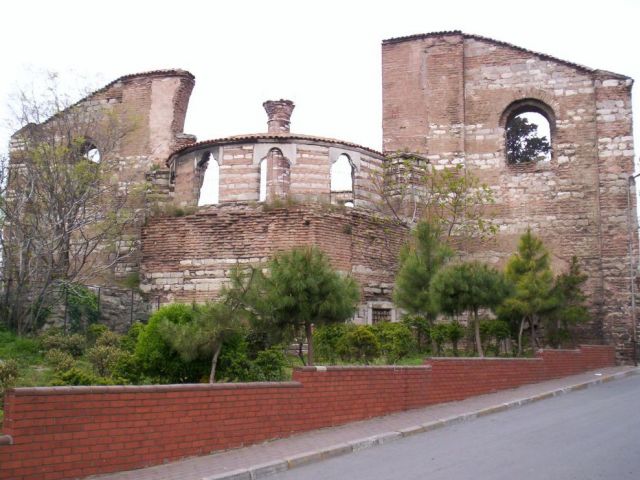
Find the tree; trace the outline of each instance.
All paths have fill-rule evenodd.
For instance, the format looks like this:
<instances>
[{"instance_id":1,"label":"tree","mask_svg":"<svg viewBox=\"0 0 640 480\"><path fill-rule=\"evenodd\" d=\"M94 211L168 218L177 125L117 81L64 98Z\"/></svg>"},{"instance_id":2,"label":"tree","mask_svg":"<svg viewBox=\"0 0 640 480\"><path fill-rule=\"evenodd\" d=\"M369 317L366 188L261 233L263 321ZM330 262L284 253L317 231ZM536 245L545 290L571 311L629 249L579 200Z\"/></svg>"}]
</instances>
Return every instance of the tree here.
<instances>
[{"instance_id":1,"label":"tree","mask_svg":"<svg viewBox=\"0 0 640 480\"><path fill-rule=\"evenodd\" d=\"M241 330L243 326L243 320L239 313L224 303L218 302L211 302L201 305L193 305L193 320L189 322L177 323L164 319L159 325L159 330L162 337L180 356L183 361L187 363L199 358L206 357L210 358L210 366L209 382L214 384L217 362L225 339Z\"/></svg>"},{"instance_id":2,"label":"tree","mask_svg":"<svg viewBox=\"0 0 640 480\"><path fill-rule=\"evenodd\" d=\"M107 105L80 102L75 105L61 93L53 76L43 96L20 93L15 109L15 123L21 127L12 137L10 159L4 158L0 167L0 220L2 259L2 315L9 327L21 333L32 330L42 318L62 300L68 285L95 279L131 253L133 246L126 242L126 233L140 215L134 207L130 190L118 181L118 160L115 154L119 144L133 128L119 119Z\"/></svg>"},{"instance_id":3,"label":"tree","mask_svg":"<svg viewBox=\"0 0 640 480\"><path fill-rule=\"evenodd\" d=\"M518 355L522 354L522 336L525 323L529 323L531 338L531 347L535 350L537 342L535 327L541 317L552 312L557 305L558 300L553 294L553 277L549 263L549 255L541 240L533 235L528 228L526 233L521 236L518 246L518 250L509 260L506 266L506 278L514 287L513 293L505 301L501 308L501 318L515 318L519 320L518 333Z\"/></svg>"},{"instance_id":4,"label":"tree","mask_svg":"<svg viewBox=\"0 0 640 480\"><path fill-rule=\"evenodd\" d=\"M546 325L546 335L550 344L557 347L572 337L572 328L576 325L586 322L590 319L589 311L585 303L587 298L581 289L588 277L582 273L577 257L573 256L570 262L568 271L557 276L554 283L553 293L556 300L556 307L549 316Z\"/></svg>"},{"instance_id":5,"label":"tree","mask_svg":"<svg viewBox=\"0 0 640 480\"><path fill-rule=\"evenodd\" d=\"M270 331L284 332L299 338L305 336L307 343L307 365L313 365L313 326L346 321L354 315L359 298L359 289L355 281L350 277L343 277L332 269L325 255L315 247L299 247L275 255L268 264L268 271L257 284L262 293L262 299L257 309L259 315L268 326Z\"/></svg>"},{"instance_id":6,"label":"tree","mask_svg":"<svg viewBox=\"0 0 640 480\"><path fill-rule=\"evenodd\" d=\"M446 267L437 273L432 281L431 290L434 300L442 312L452 315L457 315L464 312L470 312L473 321L476 346L479 356L484 357L482 346L480 331L479 310L483 308L495 309L508 294L508 288L501 273L487 265L477 262L467 262Z\"/></svg>"},{"instance_id":7,"label":"tree","mask_svg":"<svg viewBox=\"0 0 640 480\"><path fill-rule=\"evenodd\" d=\"M509 163L518 164L544 159L551 149L548 139L538 135L538 126L534 123L530 123L526 117L522 116L514 116L508 123L506 130L506 152Z\"/></svg>"},{"instance_id":8,"label":"tree","mask_svg":"<svg viewBox=\"0 0 640 480\"><path fill-rule=\"evenodd\" d=\"M405 224L414 225L420 221L428 221L444 241L449 241L455 236L458 240L468 238L483 238L493 235L498 230L488 217L488 207L495 203L493 191L470 171L460 164L438 169L419 156L407 154L397 154L389 157L382 165L382 172L373 179L374 187L382 200L378 207L380 211L390 214L397 220Z\"/></svg>"},{"instance_id":9,"label":"tree","mask_svg":"<svg viewBox=\"0 0 640 480\"><path fill-rule=\"evenodd\" d=\"M395 286L393 294L394 302L409 313L426 319L432 327L439 311L433 302L430 287L432 279L436 273L452 255L451 249L439 241L437 230L432 227L428 222L423 221L418 223L412 234L412 241L401 250L400 255L399 269L395 281Z\"/></svg>"}]
</instances>

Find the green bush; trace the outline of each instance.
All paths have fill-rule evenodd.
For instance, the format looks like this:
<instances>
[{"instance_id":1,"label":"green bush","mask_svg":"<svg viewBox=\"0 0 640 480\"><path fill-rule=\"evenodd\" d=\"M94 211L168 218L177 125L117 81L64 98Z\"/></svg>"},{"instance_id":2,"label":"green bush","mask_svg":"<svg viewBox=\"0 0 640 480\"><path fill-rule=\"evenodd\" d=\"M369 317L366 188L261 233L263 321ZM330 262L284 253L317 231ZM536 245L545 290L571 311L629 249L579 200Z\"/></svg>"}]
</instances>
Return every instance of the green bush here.
<instances>
[{"instance_id":1,"label":"green bush","mask_svg":"<svg viewBox=\"0 0 640 480\"><path fill-rule=\"evenodd\" d=\"M261 381L277 381L284 380L285 378L286 357L282 348L281 348L275 346L268 349L258 352L254 363L261 376Z\"/></svg>"},{"instance_id":2,"label":"green bush","mask_svg":"<svg viewBox=\"0 0 640 480\"><path fill-rule=\"evenodd\" d=\"M121 347L124 351L134 354L139 335L145 329L145 325L140 322L135 322L121 338Z\"/></svg>"},{"instance_id":3,"label":"green bush","mask_svg":"<svg viewBox=\"0 0 640 480\"><path fill-rule=\"evenodd\" d=\"M429 343L431 339L430 330L431 330L429 322L425 317L414 315L407 315L402 318L402 323L411 329L416 339L417 348L419 352L426 352L430 347Z\"/></svg>"},{"instance_id":4,"label":"green bush","mask_svg":"<svg viewBox=\"0 0 640 480\"><path fill-rule=\"evenodd\" d=\"M369 326L359 325L349 331L343 336L338 345L338 352L342 359L363 362L367 364L379 355L380 351L380 343Z\"/></svg>"},{"instance_id":5,"label":"green bush","mask_svg":"<svg viewBox=\"0 0 640 480\"><path fill-rule=\"evenodd\" d=\"M442 356L442 348L449 336L449 328L447 324L440 323L433 326L431 330L431 337L436 346L436 350L435 354L438 356Z\"/></svg>"},{"instance_id":6,"label":"green bush","mask_svg":"<svg viewBox=\"0 0 640 480\"><path fill-rule=\"evenodd\" d=\"M104 324L95 323L88 326L86 333L87 343L90 345L94 345L97 339L106 332L110 329Z\"/></svg>"},{"instance_id":7,"label":"green bush","mask_svg":"<svg viewBox=\"0 0 640 480\"><path fill-rule=\"evenodd\" d=\"M460 340L464 337L465 331L464 327L457 321L453 321L447 325L447 339L451 342L454 355L458 357L458 344Z\"/></svg>"},{"instance_id":8,"label":"green bush","mask_svg":"<svg viewBox=\"0 0 640 480\"><path fill-rule=\"evenodd\" d=\"M67 309L67 316L69 320L69 328L71 332L86 332L88 327L98 321L100 314L97 295L91 290L83 285L75 284L71 284L66 286L67 291L66 295Z\"/></svg>"},{"instance_id":9,"label":"green bush","mask_svg":"<svg viewBox=\"0 0 640 480\"><path fill-rule=\"evenodd\" d=\"M409 327L401 323L384 322L376 324L371 328L379 343L381 354L386 358L387 362L394 363L410 354L416 350L416 341Z\"/></svg>"},{"instance_id":10,"label":"green bush","mask_svg":"<svg viewBox=\"0 0 640 480\"><path fill-rule=\"evenodd\" d=\"M79 334L73 334L69 335L64 333L57 329L51 329L40 336L40 343L43 350L48 351L54 349L60 350L68 353L76 358L81 356L84 352L86 345L86 340L84 336Z\"/></svg>"},{"instance_id":11,"label":"green bush","mask_svg":"<svg viewBox=\"0 0 640 480\"><path fill-rule=\"evenodd\" d=\"M355 327L352 324L340 323L330 324L322 325L316 328L313 333L315 354L318 360L330 363L334 363L339 359L338 350L338 346L341 340L347 333L351 329Z\"/></svg>"},{"instance_id":12,"label":"green bush","mask_svg":"<svg viewBox=\"0 0 640 480\"><path fill-rule=\"evenodd\" d=\"M2 404L3 399L6 391L14 386L19 374L18 365L16 361L12 359L7 360L0 360L0 407Z\"/></svg>"},{"instance_id":13,"label":"green bush","mask_svg":"<svg viewBox=\"0 0 640 480\"><path fill-rule=\"evenodd\" d=\"M163 338L160 331L160 324L165 321L177 324L184 324L194 321L194 308L190 305L175 303L163 307L156 311L149 319L148 323L139 333L135 349L135 360L138 365L141 374L155 382L164 383L198 382L210 373L210 359L200 359L189 362L183 361L177 351L170 346Z\"/></svg>"},{"instance_id":14,"label":"green bush","mask_svg":"<svg viewBox=\"0 0 640 480\"><path fill-rule=\"evenodd\" d=\"M45 353L45 359L48 364L52 366L54 371L58 373L71 369L74 365L75 361L72 355L65 351L58 349L52 349Z\"/></svg>"},{"instance_id":15,"label":"green bush","mask_svg":"<svg viewBox=\"0 0 640 480\"><path fill-rule=\"evenodd\" d=\"M102 345L96 344L95 346L87 350L86 355L87 359L91 364L96 374L102 377L109 377L113 372L118 362L120 357L123 353L117 346L106 344Z\"/></svg>"},{"instance_id":16,"label":"green bush","mask_svg":"<svg viewBox=\"0 0 640 480\"><path fill-rule=\"evenodd\" d=\"M114 347L120 349L122 340L122 335L112 331L108 330L100 335L95 341L94 346L103 346Z\"/></svg>"},{"instance_id":17,"label":"green bush","mask_svg":"<svg viewBox=\"0 0 640 480\"><path fill-rule=\"evenodd\" d=\"M85 371L78 367L74 367L66 371L59 373L56 377L53 382L54 385L67 385L71 386L92 385L110 385L115 384L110 379L98 376L92 373Z\"/></svg>"}]
</instances>

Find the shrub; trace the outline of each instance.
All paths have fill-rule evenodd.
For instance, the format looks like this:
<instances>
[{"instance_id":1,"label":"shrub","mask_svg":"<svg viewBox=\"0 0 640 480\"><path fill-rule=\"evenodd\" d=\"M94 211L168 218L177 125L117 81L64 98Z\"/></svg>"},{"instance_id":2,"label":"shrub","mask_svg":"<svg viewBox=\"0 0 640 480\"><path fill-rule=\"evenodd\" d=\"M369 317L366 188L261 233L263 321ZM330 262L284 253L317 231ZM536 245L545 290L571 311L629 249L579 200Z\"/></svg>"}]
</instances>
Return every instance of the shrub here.
<instances>
[{"instance_id":1,"label":"shrub","mask_svg":"<svg viewBox=\"0 0 640 480\"><path fill-rule=\"evenodd\" d=\"M106 332L109 331L108 327L103 324L95 323L88 326L86 334L87 341L89 345L94 345L97 339Z\"/></svg>"},{"instance_id":2,"label":"shrub","mask_svg":"<svg viewBox=\"0 0 640 480\"><path fill-rule=\"evenodd\" d=\"M431 331L429 320L423 316L413 315L406 315L401 322L412 330L416 339L417 348L419 352L423 352L429 349L429 343L431 338L430 329Z\"/></svg>"},{"instance_id":3,"label":"shrub","mask_svg":"<svg viewBox=\"0 0 640 480\"><path fill-rule=\"evenodd\" d=\"M88 327L98 321L100 315L97 294L83 285L75 284L70 284L65 287L67 290L66 298L67 306L67 316L69 320L69 327L72 332L86 332Z\"/></svg>"},{"instance_id":4,"label":"shrub","mask_svg":"<svg viewBox=\"0 0 640 480\"><path fill-rule=\"evenodd\" d=\"M1 406L4 397L5 391L13 387L14 386L19 374L18 365L16 361L12 359L7 360L0 360L0 404Z\"/></svg>"},{"instance_id":5,"label":"shrub","mask_svg":"<svg viewBox=\"0 0 640 480\"><path fill-rule=\"evenodd\" d=\"M86 355L87 359L91 364L95 372L98 376L105 377L111 376L117 364L122 352L117 346L106 344L102 345L96 344L95 346L87 350Z\"/></svg>"},{"instance_id":6,"label":"shrub","mask_svg":"<svg viewBox=\"0 0 640 480\"><path fill-rule=\"evenodd\" d=\"M121 348L125 351L130 353L134 353L139 336L141 332L145 329L145 325L140 322L135 322L121 338Z\"/></svg>"},{"instance_id":7,"label":"shrub","mask_svg":"<svg viewBox=\"0 0 640 480\"><path fill-rule=\"evenodd\" d=\"M68 353L76 358L82 355L86 346L86 341L84 335L76 334L68 335L56 329L51 329L43 334L40 338L40 342L43 349L47 351L54 349L60 350Z\"/></svg>"},{"instance_id":8,"label":"shrub","mask_svg":"<svg viewBox=\"0 0 640 480\"><path fill-rule=\"evenodd\" d=\"M106 378L98 376L77 367L74 367L66 371L59 373L53 381L53 385L68 385L72 386L91 385L111 385L114 383Z\"/></svg>"},{"instance_id":9,"label":"shrub","mask_svg":"<svg viewBox=\"0 0 640 480\"><path fill-rule=\"evenodd\" d=\"M73 356L67 352L59 349L51 349L45 354L45 358L46 362L52 366L55 372L62 372L68 370L72 368L75 362Z\"/></svg>"},{"instance_id":10,"label":"shrub","mask_svg":"<svg viewBox=\"0 0 640 480\"><path fill-rule=\"evenodd\" d=\"M276 381L283 380L285 377L286 358L282 348L279 348L274 346L258 353L254 362L256 369L260 374L260 381Z\"/></svg>"},{"instance_id":11,"label":"shrub","mask_svg":"<svg viewBox=\"0 0 640 480\"><path fill-rule=\"evenodd\" d=\"M367 364L372 360L379 355L381 345L369 326L359 325L354 328L349 330L339 343L338 348L338 352L341 357L346 360L350 360L361 361Z\"/></svg>"},{"instance_id":12,"label":"shrub","mask_svg":"<svg viewBox=\"0 0 640 480\"><path fill-rule=\"evenodd\" d=\"M386 358L387 362L395 363L402 358L406 357L410 353L415 351L416 343L410 329L405 325L401 323L383 322L373 326L372 330L380 345L380 351Z\"/></svg>"},{"instance_id":13,"label":"shrub","mask_svg":"<svg viewBox=\"0 0 640 480\"><path fill-rule=\"evenodd\" d=\"M210 359L198 359L189 362L183 361L177 351L170 346L164 339L160 331L160 324L165 321L177 324L183 324L194 321L194 308L190 305L176 303L162 307L150 317L148 323L139 333L135 349L135 360L141 373L154 381L162 383L176 383L200 381L203 377L207 376L210 370Z\"/></svg>"},{"instance_id":14,"label":"shrub","mask_svg":"<svg viewBox=\"0 0 640 480\"><path fill-rule=\"evenodd\" d=\"M464 336L465 330L461 324L457 321L453 321L447 325L447 339L451 342L454 355L458 357L458 343Z\"/></svg>"},{"instance_id":15,"label":"shrub","mask_svg":"<svg viewBox=\"0 0 640 480\"><path fill-rule=\"evenodd\" d=\"M332 324L322 325L315 329L313 334L315 351L318 359L330 363L335 363L339 357L338 352L338 346L341 340L354 325L343 323Z\"/></svg>"},{"instance_id":16,"label":"shrub","mask_svg":"<svg viewBox=\"0 0 640 480\"><path fill-rule=\"evenodd\" d=\"M122 335L112 331L107 330L98 337L95 342L95 346L106 346L111 347L120 348L122 339Z\"/></svg>"},{"instance_id":17,"label":"shrub","mask_svg":"<svg viewBox=\"0 0 640 480\"><path fill-rule=\"evenodd\" d=\"M442 355L442 348L445 342L447 341L449 333L449 328L447 324L435 324L431 330L431 337L436 346L436 355Z\"/></svg>"}]
</instances>

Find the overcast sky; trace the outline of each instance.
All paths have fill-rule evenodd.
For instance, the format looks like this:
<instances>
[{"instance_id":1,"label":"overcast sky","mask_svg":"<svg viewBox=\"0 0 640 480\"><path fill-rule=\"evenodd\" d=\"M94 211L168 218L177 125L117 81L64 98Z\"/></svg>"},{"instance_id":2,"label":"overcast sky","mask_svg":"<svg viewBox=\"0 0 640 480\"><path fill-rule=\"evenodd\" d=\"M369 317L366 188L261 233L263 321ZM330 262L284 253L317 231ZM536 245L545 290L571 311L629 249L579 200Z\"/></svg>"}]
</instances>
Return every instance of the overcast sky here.
<instances>
[{"instance_id":1,"label":"overcast sky","mask_svg":"<svg viewBox=\"0 0 640 480\"><path fill-rule=\"evenodd\" d=\"M62 0L48 1L22 0L0 2L0 60L3 66L0 78L0 119L8 115L5 107L9 94L28 81L33 71L52 70L61 72L65 78L80 76L98 87L122 75L156 69L173 68L187 69L197 77L184 131L196 134L199 140L266 130L266 115L261 105L265 99L289 98L297 104L292 119L292 132L333 137L381 149L381 41L386 38L452 29L493 38L591 67L614 71L640 80L640 0L576 1L406 1L402 0L354 2L326 0L320 1L169 1L113 0L99 2ZM636 85L634 107L637 119L640 109ZM3 151L9 135L6 129L2 131Z\"/></svg>"}]
</instances>

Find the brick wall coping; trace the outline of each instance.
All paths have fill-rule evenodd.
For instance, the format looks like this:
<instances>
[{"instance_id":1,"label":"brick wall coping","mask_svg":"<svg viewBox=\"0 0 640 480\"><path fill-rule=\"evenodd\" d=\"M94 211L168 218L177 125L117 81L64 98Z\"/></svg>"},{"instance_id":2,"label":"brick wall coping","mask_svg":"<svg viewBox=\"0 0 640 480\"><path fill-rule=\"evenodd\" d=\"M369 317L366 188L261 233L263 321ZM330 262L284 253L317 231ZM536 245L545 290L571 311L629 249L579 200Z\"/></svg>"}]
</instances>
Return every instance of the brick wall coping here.
<instances>
[{"instance_id":1,"label":"brick wall coping","mask_svg":"<svg viewBox=\"0 0 640 480\"><path fill-rule=\"evenodd\" d=\"M533 357L426 357L425 361L435 360L456 361L515 361L513 360L522 361L543 361L543 358Z\"/></svg>"},{"instance_id":2,"label":"brick wall coping","mask_svg":"<svg viewBox=\"0 0 640 480\"><path fill-rule=\"evenodd\" d=\"M352 370L361 371L365 370L370 371L380 370L384 371L393 370L391 371L412 370L429 370L431 367L427 365L376 365L372 366L362 365L340 365L338 366L315 366L295 367L293 371L314 371L318 372L333 371L345 371Z\"/></svg>"},{"instance_id":3,"label":"brick wall coping","mask_svg":"<svg viewBox=\"0 0 640 480\"><path fill-rule=\"evenodd\" d=\"M255 389L266 388L303 388L299 382L291 381L284 382L257 382L235 383L191 384L149 385L94 386L72 386L50 387L26 387L10 389L9 392L16 396L61 395L90 394L156 393L198 391L244 389L251 388Z\"/></svg>"}]
</instances>

